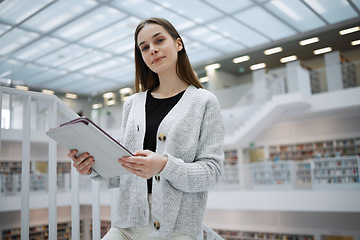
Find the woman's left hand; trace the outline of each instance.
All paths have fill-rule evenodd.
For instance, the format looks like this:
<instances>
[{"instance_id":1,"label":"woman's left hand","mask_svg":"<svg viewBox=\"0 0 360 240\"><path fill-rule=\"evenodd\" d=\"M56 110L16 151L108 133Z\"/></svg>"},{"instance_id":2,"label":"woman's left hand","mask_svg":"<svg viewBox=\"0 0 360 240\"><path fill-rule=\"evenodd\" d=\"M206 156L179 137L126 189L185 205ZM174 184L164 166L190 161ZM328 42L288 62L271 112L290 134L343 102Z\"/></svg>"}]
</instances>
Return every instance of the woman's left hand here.
<instances>
[{"instance_id":1,"label":"woman's left hand","mask_svg":"<svg viewBox=\"0 0 360 240\"><path fill-rule=\"evenodd\" d=\"M127 156L119 159L118 162L121 163L124 168L138 176L143 178L148 179L158 174L162 171L166 164L168 160L166 157L160 155L149 150L139 150L134 153L134 156Z\"/></svg>"}]
</instances>

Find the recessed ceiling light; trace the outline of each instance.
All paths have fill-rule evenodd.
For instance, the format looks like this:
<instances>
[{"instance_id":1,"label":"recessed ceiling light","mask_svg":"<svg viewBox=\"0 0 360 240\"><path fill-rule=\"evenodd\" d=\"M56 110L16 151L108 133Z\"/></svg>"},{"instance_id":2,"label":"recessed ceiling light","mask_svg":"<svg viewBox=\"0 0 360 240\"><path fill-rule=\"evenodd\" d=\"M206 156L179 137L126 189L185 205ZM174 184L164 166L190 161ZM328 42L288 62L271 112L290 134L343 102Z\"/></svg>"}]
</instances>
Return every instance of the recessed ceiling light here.
<instances>
[{"instance_id":1,"label":"recessed ceiling light","mask_svg":"<svg viewBox=\"0 0 360 240\"><path fill-rule=\"evenodd\" d=\"M292 55L292 56L285 57L280 59L280 62L283 63L289 62L297 60L297 56L296 55Z\"/></svg>"},{"instance_id":2,"label":"recessed ceiling light","mask_svg":"<svg viewBox=\"0 0 360 240\"><path fill-rule=\"evenodd\" d=\"M265 55L269 55L277 53L282 52L283 49L280 47L276 47L274 48L265 50L264 53Z\"/></svg>"},{"instance_id":3,"label":"recessed ceiling light","mask_svg":"<svg viewBox=\"0 0 360 240\"><path fill-rule=\"evenodd\" d=\"M209 78L207 77L203 77L198 80L202 83L210 81L209 80Z\"/></svg>"},{"instance_id":4,"label":"recessed ceiling light","mask_svg":"<svg viewBox=\"0 0 360 240\"><path fill-rule=\"evenodd\" d=\"M314 54L317 55L325 53L332 51L332 48L330 47L326 47L324 48L319 49L315 50L314 49Z\"/></svg>"},{"instance_id":5,"label":"recessed ceiling light","mask_svg":"<svg viewBox=\"0 0 360 240\"><path fill-rule=\"evenodd\" d=\"M78 96L75 94L70 93L66 93L65 96L67 98L73 99L77 99Z\"/></svg>"},{"instance_id":6,"label":"recessed ceiling light","mask_svg":"<svg viewBox=\"0 0 360 240\"><path fill-rule=\"evenodd\" d=\"M208 70L214 70L219 68L222 66L218 63L214 63L216 64L213 64L205 66L205 69Z\"/></svg>"},{"instance_id":7,"label":"recessed ceiling light","mask_svg":"<svg viewBox=\"0 0 360 240\"><path fill-rule=\"evenodd\" d=\"M340 36L341 35L344 35L352 33L360 30L360 27L358 26L354 27L351 28L347 29L346 29L339 31Z\"/></svg>"},{"instance_id":8,"label":"recessed ceiling light","mask_svg":"<svg viewBox=\"0 0 360 240\"><path fill-rule=\"evenodd\" d=\"M319 38L318 37L314 37L312 38L306 39L299 42L300 45L303 46L311 44L319 41Z\"/></svg>"},{"instance_id":9,"label":"recessed ceiling light","mask_svg":"<svg viewBox=\"0 0 360 240\"><path fill-rule=\"evenodd\" d=\"M122 94L130 94L134 91L129 87L125 87L127 88L123 88L118 91Z\"/></svg>"},{"instance_id":10,"label":"recessed ceiling light","mask_svg":"<svg viewBox=\"0 0 360 240\"><path fill-rule=\"evenodd\" d=\"M14 88L21 90L23 90L28 91L29 87L25 86L18 85Z\"/></svg>"},{"instance_id":11,"label":"recessed ceiling light","mask_svg":"<svg viewBox=\"0 0 360 240\"><path fill-rule=\"evenodd\" d=\"M54 95L54 91L52 90L48 90L44 89L40 92L51 95Z\"/></svg>"},{"instance_id":12,"label":"recessed ceiling light","mask_svg":"<svg viewBox=\"0 0 360 240\"><path fill-rule=\"evenodd\" d=\"M93 104L92 107L94 109L98 109L102 107L102 104L100 103L96 104Z\"/></svg>"},{"instance_id":13,"label":"recessed ceiling light","mask_svg":"<svg viewBox=\"0 0 360 240\"><path fill-rule=\"evenodd\" d=\"M266 67L266 64L264 63L258 63L260 64L251 65L250 68L252 70L256 70L261 69Z\"/></svg>"},{"instance_id":14,"label":"recessed ceiling light","mask_svg":"<svg viewBox=\"0 0 360 240\"><path fill-rule=\"evenodd\" d=\"M114 97L116 95L112 92L108 92L103 94L103 98L107 99L110 98Z\"/></svg>"},{"instance_id":15,"label":"recessed ceiling light","mask_svg":"<svg viewBox=\"0 0 360 240\"><path fill-rule=\"evenodd\" d=\"M244 62L249 60L251 58L247 55L239 57L233 59L233 63L239 63Z\"/></svg>"},{"instance_id":16,"label":"recessed ceiling light","mask_svg":"<svg viewBox=\"0 0 360 240\"><path fill-rule=\"evenodd\" d=\"M352 41L351 44L351 45L355 45L353 46L358 45L360 44L360 40L354 40L356 41Z\"/></svg>"}]
</instances>

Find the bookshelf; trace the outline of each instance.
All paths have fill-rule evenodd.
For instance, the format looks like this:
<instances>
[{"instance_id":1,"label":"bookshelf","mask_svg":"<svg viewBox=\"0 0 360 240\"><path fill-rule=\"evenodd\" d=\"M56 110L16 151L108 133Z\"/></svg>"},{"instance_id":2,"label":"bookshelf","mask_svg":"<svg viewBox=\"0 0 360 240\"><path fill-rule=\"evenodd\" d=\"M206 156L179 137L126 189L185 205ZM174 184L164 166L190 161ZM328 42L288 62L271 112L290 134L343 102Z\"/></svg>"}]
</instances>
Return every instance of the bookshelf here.
<instances>
[{"instance_id":1,"label":"bookshelf","mask_svg":"<svg viewBox=\"0 0 360 240\"><path fill-rule=\"evenodd\" d=\"M312 187L312 172L311 161L309 160L303 160L305 161L296 162L295 167L295 175L296 173L295 179L296 179L295 183L295 187L298 189L311 189Z\"/></svg>"},{"instance_id":2,"label":"bookshelf","mask_svg":"<svg viewBox=\"0 0 360 240\"><path fill-rule=\"evenodd\" d=\"M292 144L272 146L269 147L269 160L274 161L277 159L284 160L306 160L314 158L324 157L347 156L357 155L360 156L360 137L355 138L338 139L311 142Z\"/></svg>"},{"instance_id":3,"label":"bookshelf","mask_svg":"<svg viewBox=\"0 0 360 240\"><path fill-rule=\"evenodd\" d=\"M360 189L360 178L359 180L360 162L359 157L355 156L351 156L347 157L323 158L318 159L314 159L313 164L313 189L335 189L339 188L349 190Z\"/></svg>"},{"instance_id":4,"label":"bookshelf","mask_svg":"<svg viewBox=\"0 0 360 240\"><path fill-rule=\"evenodd\" d=\"M29 229L29 240L43 240L48 239L48 225L40 225L38 226L30 226ZM66 222L62 223L58 223L57 228L57 239L60 240L64 240L71 239L71 222ZM7 240L20 239L21 237L21 229L19 228L12 228L14 229L10 229L4 230L2 232L2 238L3 240ZM82 232L81 235L83 235Z\"/></svg>"},{"instance_id":5,"label":"bookshelf","mask_svg":"<svg viewBox=\"0 0 360 240\"><path fill-rule=\"evenodd\" d=\"M220 236L226 240L256 240L260 239L267 240L313 240L315 239L313 235L305 235L307 234L301 235L297 234L279 233L256 232L244 231L226 230L214 229Z\"/></svg>"},{"instance_id":6,"label":"bookshelf","mask_svg":"<svg viewBox=\"0 0 360 240\"><path fill-rule=\"evenodd\" d=\"M227 150L229 151L224 151L225 158L224 161L224 171L222 179L222 184L239 184L239 170L237 166L238 165L238 161L237 150Z\"/></svg>"},{"instance_id":7,"label":"bookshelf","mask_svg":"<svg viewBox=\"0 0 360 240\"><path fill-rule=\"evenodd\" d=\"M292 189L294 184L294 178L293 180L294 172L293 174L294 168L294 161L290 161L272 162L260 162L252 163L251 165L252 179L253 187L255 190L270 189L268 188L275 189Z\"/></svg>"}]
</instances>

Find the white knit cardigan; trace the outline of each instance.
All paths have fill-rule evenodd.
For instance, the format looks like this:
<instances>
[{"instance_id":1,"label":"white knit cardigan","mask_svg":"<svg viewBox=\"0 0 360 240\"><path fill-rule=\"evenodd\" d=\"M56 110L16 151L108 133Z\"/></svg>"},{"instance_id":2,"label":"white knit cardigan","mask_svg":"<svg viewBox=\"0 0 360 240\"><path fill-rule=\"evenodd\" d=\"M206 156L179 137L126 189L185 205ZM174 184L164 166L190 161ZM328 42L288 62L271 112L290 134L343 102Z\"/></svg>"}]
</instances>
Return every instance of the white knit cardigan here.
<instances>
[{"instance_id":1,"label":"white knit cardigan","mask_svg":"<svg viewBox=\"0 0 360 240\"><path fill-rule=\"evenodd\" d=\"M215 96L207 90L197 88L191 85L186 90L181 99L165 117L158 127L158 135L162 134L166 137L164 141L157 139L156 152L169 158L165 167L153 181L151 216L149 210L147 196L147 180L133 174L125 175L115 178L105 179L93 172L91 177L105 181L109 188L119 187L119 201L117 207L117 215L112 222L112 226L123 228L146 225L151 221L151 225L156 222L160 225L159 229L154 228L150 233L150 237L169 238L174 233L186 234L195 237L201 232L203 215L205 210L208 192L220 179L223 171L223 163L224 155L223 150L224 126L219 104ZM132 96L124 103L121 136L121 143L132 152L142 149L145 132L145 112L146 92L141 92Z\"/></svg>"}]
</instances>

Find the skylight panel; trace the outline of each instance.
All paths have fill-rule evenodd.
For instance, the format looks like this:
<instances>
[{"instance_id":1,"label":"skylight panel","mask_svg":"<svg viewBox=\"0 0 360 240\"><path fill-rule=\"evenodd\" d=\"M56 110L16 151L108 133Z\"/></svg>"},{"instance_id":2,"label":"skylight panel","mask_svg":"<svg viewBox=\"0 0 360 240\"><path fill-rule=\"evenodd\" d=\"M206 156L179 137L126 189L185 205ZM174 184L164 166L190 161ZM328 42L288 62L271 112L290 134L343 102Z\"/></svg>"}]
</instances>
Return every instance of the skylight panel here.
<instances>
[{"instance_id":1,"label":"skylight panel","mask_svg":"<svg viewBox=\"0 0 360 240\"><path fill-rule=\"evenodd\" d=\"M54 80L43 83L43 88L56 89L58 88L62 90L63 91L67 91L71 90L67 88L63 88L65 85L65 87L72 84L72 83L80 81L85 77L79 74L67 74L62 77Z\"/></svg>"},{"instance_id":2,"label":"skylight panel","mask_svg":"<svg viewBox=\"0 0 360 240\"><path fill-rule=\"evenodd\" d=\"M12 27L9 25L5 25L0 23L0 35L1 35L10 29Z\"/></svg>"},{"instance_id":3,"label":"skylight panel","mask_svg":"<svg viewBox=\"0 0 360 240\"><path fill-rule=\"evenodd\" d=\"M132 39L135 28L140 21L138 18L133 17L129 17L121 21L120 21L116 24L104 29L97 32L89 36L82 40L81 39L81 43L94 47L101 48L110 44L127 36L131 36Z\"/></svg>"},{"instance_id":4,"label":"skylight panel","mask_svg":"<svg viewBox=\"0 0 360 240\"><path fill-rule=\"evenodd\" d=\"M133 51L134 49L135 44L133 36L129 36L129 37L123 39L119 41L104 48L102 48L106 51L115 52L113 53L119 54L123 54L131 50Z\"/></svg>"},{"instance_id":5,"label":"skylight panel","mask_svg":"<svg viewBox=\"0 0 360 240\"><path fill-rule=\"evenodd\" d=\"M15 58L20 59L27 61L32 61L52 51L65 45L66 43L55 38L45 37L37 41L18 51L13 55Z\"/></svg>"},{"instance_id":6,"label":"skylight panel","mask_svg":"<svg viewBox=\"0 0 360 240\"><path fill-rule=\"evenodd\" d=\"M166 19L172 23L176 28L179 31L186 29L195 25L196 24L192 21L182 17L172 11L169 10L170 5L163 1L160 6L151 2L143 0L116 0L109 3L113 6L125 12L130 13L134 15L142 18L153 17L161 17ZM137 25L132 29L135 30L135 29Z\"/></svg>"},{"instance_id":7,"label":"skylight panel","mask_svg":"<svg viewBox=\"0 0 360 240\"><path fill-rule=\"evenodd\" d=\"M229 0L224 1L214 0L205 0L205 1L219 9L227 13L231 13L239 11L243 9L251 6L254 5L252 1L248 0L235 1Z\"/></svg>"},{"instance_id":8,"label":"skylight panel","mask_svg":"<svg viewBox=\"0 0 360 240\"><path fill-rule=\"evenodd\" d=\"M191 19L197 23L205 23L210 20L217 18L223 15L221 12L210 6L200 1L186 0L182 0L180 5L178 0L167 0L162 3L167 6L171 9L176 11L177 13L178 14L186 17L190 19Z\"/></svg>"},{"instance_id":9,"label":"skylight panel","mask_svg":"<svg viewBox=\"0 0 360 240\"><path fill-rule=\"evenodd\" d=\"M107 71L101 72L99 75L100 77L108 79L114 79L114 80L122 78L124 76L130 76L134 78L135 74L135 67L133 63L129 63L131 64L122 65L117 68L111 69L110 69Z\"/></svg>"},{"instance_id":10,"label":"skylight panel","mask_svg":"<svg viewBox=\"0 0 360 240\"><path fill-rule=\"evenodd\" d=\"M53 4L46 9L46 11L42 11L40 12L30 19L21 25L37 31L43 32L47 32L52 30L70 20L73 19L88 10L97 5L95 1L90 0L84 1L62 0L63 1L58 1Z\"/></svg>"},{"instance_id":11,"label":"skylight panel","mask_svg":"<svg viewBox=\"0 0 360 240\"><path fill-rule=\"evenodd\" d=\"M26 80L28 77L41 72L44 71L44 68L37 65L31 64L27 64L22 67L11 73L8 77L9 78L15 81Z\"/></svg>"},{"instance_id":12,"label":"skylight panel","mask_svg":"<svg viewBox=\"0 0 360 240\"><path fill-rule=\"evenodd\" d=\"M53 33L55 36L73 41L81 38L93 32L96 32L104 27L125 17L126 15L115 8L111 8L106 6L102 6L67 25L66 25Z\"/></svg>"},{"instance_id":13,"label":"skylight panel","mask_svg":"<svg viewBox=\"0 0 360 240\"><path fill-rule=\"evenodd\" d=\"M330 23L335 23L353 18L358 16L354 9L353 9L347 1L339 0L331 0L333 1L325 0L304 0L313 10L323 17Z\"/></svg>"},{"instance_id":14,"label":"skylight panel","mask_svg":"<svg viewBox=\"0 0 360 240\"><path fill-rule=\"evenodd\" d=\"M111 55L111 54L104 53L97 51L93 51L92 53L86 54L67 63L63 65L61 65L61 68L64 69L71 71L76 71L80 69L90 65L104 60L112 56Z\"/></svg>"},{"instance_id":15,"label":"skylight panel","mask_svg":"<svg viewBox=\"0 0 360 240\"><path fill-rule=\"evenodd\" d=\"M101 72L106 71L113 68L119 67L124 64L129 63L129 62L126 58L122 57L117 57L119 58L112 58L101 63L82 70L81 72L82 72L89 75L96 75Z\"/></svg>"},{"instance_id":16,"label":"skylight panel","mask_svg":"<svg viewBox=\"0 0 360 240\"><path fill-rule=\"evenodd\" d=\"M53 1L54 0L39 0L35 1L17 0L13 0L9 1L5 1L1 3L0 12L0 20L9 24L15 25L21 22L35 13L45 6L49 3Z\"/></svg>"},{"instance_id":17,"label":"skylight panel","mask_svg":"<svg viewBox=\"0 0 360 240\"><path fill-rule=\"evenodd\" d=\"M218 20L209 24L211 28L232 39L248 47L255 46L264 43L269 42L269 39L268 39L249 28L238 22L230 18L225 18Z\"/></svg>"},{"instance_id":18,"label":"skylight panel","mask_svg":"<svg viewBox=\"0 0 360 240\"><path fill-rule=\"evenodd\" d=\"M201 62L208 60L212 58L214 58L218 57L222 55L222 53L218 51L210 49L205 49L205 51L199 51L189 54L189 58L191 63L193 64Z\"/></svg>"},{"instance_id":19,"label":"skylight panel","mask_svg":"<svg viewBox=\"0 0 360 240\"><path fill-rule=\"evenodd\" d=\"M5 55L25 45L39 36L39 34L32 32L27 31L20 29L12 29L0 38L0 55Z\"/></svg>"},{"instance_id":20,"label":"skylight panel","mask_svg":"<svg viewBox=\"0 0 360 240\"><path fill-rule=\"evenodd\" d=\"M37 60L36 62L41 64L54 66L58 66L89 52L91 50L75 44L71 44L52 53Z\"/></svg>"},{"instance_id":21,"label":"skylight panel","mask_svg":"<svg viewBox=\"0 0 360 240\"><path fill-rule=\"evenodd\" d=\"M185 32L184 31L184 35L190 36L194 39L198 39L205 43L210 48L214 48L219 51L227 53L229 53L243 49L244 47L226 38L219 34L215 33L212 31L204 27L197 27Z\"/></svg>"},{"instance_id":22,"label":"skylight panel","mask_svg":"<svg viewBox=\"0 0 360 240\"><path fill-rule=\"evenodd\" d=\"M319 17L300 1L292 1L278 0L274 0L263 4L267 9L292 26L296 29L301 32L309 31L315 29L325 26L325 22L322 21Z\"/></svg>"},{"instance_id":23,"label":"skylight panel","mask_svg":"<svg viewBox=\"0 0 360 240\"><path fill-rule=\"evenodd\" d=\"M5 77L12 73L12 71L23 66L25 64L23 63L15 60L7 59L9 60L5 60L1 61L0 68L0 77Z\"/></svg>"},{"instance_id":24,"label":"skylight panel","mask_svg":"<svg viewBox=\"0 0 360 240\"><path fill-rule=\"evenodd\" d=\"M66 71L62 71L54 69L48 69L45 71L41 72L38 74L33 76L26 79L26 83L30 86L37 86L42 83L50 81L54 79L59 78L63 76L67 73Z\"/></svg>"},{"instance_id":25,"label":"skylight panel","mask_svg":"<svg viewBox=\"0 0 360 240\"><path fill-rule=\"evenodd\" d=\"M118 84L120 83L108 81L101 81L96 84L88 85L87 86L89 87L77 89L76 91L82 94L93 95L95 95L107 90L117 88L115 87L119 88L122 86ZM127 82L124 83L128 83L128 80Z\"/></svg>"},{"instance_id":26,"label":"skylight panel","mask_svg":"<svg viewBox=\"0 0 360 240\"><path fill-rule=\"evenodd\" d=\"M235 17L249 26L264 34L273 40L279 40L297 33L292 29L260 7L253 7L240 13L234 15Z\"/></svg>"}]
</instances>

